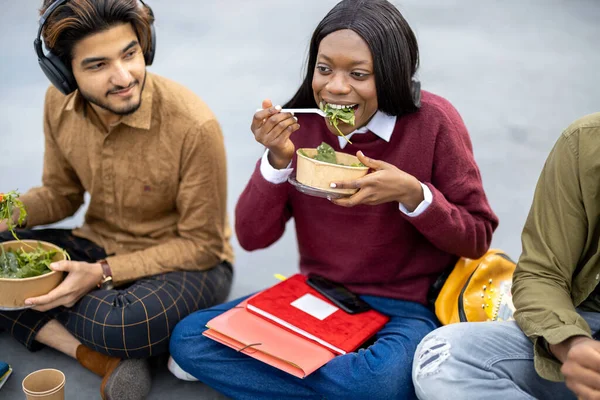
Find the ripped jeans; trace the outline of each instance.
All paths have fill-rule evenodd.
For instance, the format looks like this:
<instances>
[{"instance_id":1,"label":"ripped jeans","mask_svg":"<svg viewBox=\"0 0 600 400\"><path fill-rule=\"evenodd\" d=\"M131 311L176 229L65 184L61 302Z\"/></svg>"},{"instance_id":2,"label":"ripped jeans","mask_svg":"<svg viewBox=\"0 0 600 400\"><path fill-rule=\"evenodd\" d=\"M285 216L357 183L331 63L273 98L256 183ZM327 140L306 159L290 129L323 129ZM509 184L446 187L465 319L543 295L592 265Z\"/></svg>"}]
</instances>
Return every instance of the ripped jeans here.
<instances>
[{"instance_id":1,"label":"ripped jeans","mask_svg":"<svg viewBox=\"0 0 600 400\"><path fill-rule=\"evenodd\" d=\"M563 382L551 382L540 377L534 369L533 344L524 334L515 322L501 322L461 323L445 326L429 334L421 343L416 351L413 369L413 379L418 399L425 400L449 399L456 400L466 399L507 400L556 399L575 399L574 395ZM600 329L600 313L583 312L579 314L587 321L594 333Z\"/></svg>"}]
</instances>

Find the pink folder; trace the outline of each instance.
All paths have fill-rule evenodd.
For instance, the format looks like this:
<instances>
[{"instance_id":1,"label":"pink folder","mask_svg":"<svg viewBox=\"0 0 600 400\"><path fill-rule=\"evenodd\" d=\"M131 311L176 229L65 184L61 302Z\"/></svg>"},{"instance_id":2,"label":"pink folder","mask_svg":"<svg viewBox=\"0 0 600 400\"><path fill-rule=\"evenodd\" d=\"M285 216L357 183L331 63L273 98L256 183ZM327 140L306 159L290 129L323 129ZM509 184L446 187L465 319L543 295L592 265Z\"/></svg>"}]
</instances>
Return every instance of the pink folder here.
<instances>
[{"instance_id":1,"label":"pink folder","mask_svg":"<svg viewBox=\"0 0 600 400\"><path fill-rule=\"evenodd\" d=\"M237 306L214 318L207 323L208 329L202 334L218 342L295 376L299 378L304 378L328 362L335 357L334 353L317 344L251 313L246 310L246 300Z\"/></svg>"}]
</instances>

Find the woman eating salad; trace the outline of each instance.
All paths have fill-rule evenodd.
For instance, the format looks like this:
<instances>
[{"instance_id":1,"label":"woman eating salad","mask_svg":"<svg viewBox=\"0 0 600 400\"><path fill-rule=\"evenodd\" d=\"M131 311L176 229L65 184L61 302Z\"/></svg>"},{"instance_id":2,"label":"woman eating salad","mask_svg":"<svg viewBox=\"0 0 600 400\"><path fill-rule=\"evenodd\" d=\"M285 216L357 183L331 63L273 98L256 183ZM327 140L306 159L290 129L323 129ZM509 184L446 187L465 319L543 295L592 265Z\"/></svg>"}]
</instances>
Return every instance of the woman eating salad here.
<instances>
[{"instance_id":1,"label":"woman eating salad","mask_svg":"<svg viewBox=\"0 0 600 400\"><path fill-rule=\"evenodd\" d=\"M236 230L239 243L249 251L269 247L283 235L287 221L294 217L300 257L300 271L304 274L316 274L342 284L390 319L371 345L356 352L338 356L304 379L298 379L202 336L207 321L238 304L240 300L192 314L177 326L170 342L173 361L185 372L232 398L330 398L415 399L411 375L412 360L417 345L426 334L438 326L436 317L427 305L428 290L437 277L460 257L479 258L487 251L498 221L487 201L467 130L459 114L446 99L421 90L414 77L420 60L415 35L399 11L386 0L344 0L335 6L318 25L311 39L306 77L298 90L283 108L321 108L327 115L287 113L267 99L253 118L251 128L256 141L267 148L236 206ZM307 196L287 182L296 165L296 149L316 148L323 142L339 152L355 154L372 172L357 181L331 182L331 188L359 188L355 194L347 198L329 199Z\"/></svg>"}]
</instances>

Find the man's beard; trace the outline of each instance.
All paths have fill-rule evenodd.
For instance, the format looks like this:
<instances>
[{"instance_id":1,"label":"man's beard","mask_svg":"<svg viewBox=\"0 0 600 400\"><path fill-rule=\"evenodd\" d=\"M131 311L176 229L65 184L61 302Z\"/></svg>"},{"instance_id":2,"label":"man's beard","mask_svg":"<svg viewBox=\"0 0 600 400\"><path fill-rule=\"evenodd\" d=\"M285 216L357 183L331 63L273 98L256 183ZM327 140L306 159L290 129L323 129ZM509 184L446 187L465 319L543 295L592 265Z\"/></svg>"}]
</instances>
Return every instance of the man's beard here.
<instances>
[{"instance_id":1,"label":"man's beard","mask_svg":"<svg viewBox=\"0 0 600 400\"><path fill-rule=\"evenodd\" d=\"M145 72L139 96L137 103L121 108L114 108L107 102L105 102L93 96L86 93L80 89L80 93L85 100L95 105L116 115L123 116L129 115L134 113L140 108L142 100L141 98L145 86L146 76ZM106 95L107 96L113 92L119 91L128 88L122 87L115 87L107 92ZM135 80L129 87L139 85L139 81Z\"/></svg>"}]
</instances>

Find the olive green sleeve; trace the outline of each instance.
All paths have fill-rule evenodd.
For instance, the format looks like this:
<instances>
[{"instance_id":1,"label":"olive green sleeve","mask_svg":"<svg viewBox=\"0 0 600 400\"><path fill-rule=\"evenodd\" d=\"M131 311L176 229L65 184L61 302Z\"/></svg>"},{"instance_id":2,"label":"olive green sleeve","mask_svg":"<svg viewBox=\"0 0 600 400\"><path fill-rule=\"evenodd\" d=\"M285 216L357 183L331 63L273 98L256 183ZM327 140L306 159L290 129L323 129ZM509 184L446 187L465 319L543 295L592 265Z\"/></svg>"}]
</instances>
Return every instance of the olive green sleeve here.
<instances>
[{"instance_id":1,"label":"olive green sleeve","mask_svg":"<svg viewBox=\"0 0 600 400\"><path fill-rule=\"evenodd\" d=\"M549 380L558 381L563 379L560 369L560 363L548 353L545 344L557 344L571 337L579 335L590 336L590 328L583 318L576 312L571 295L572 278L582 255L587 233L587 220L580 187L579 155L578 146L579 135L577 130L573 132L565 132L556 143L545 164L536 188L533 203L522 234L522 251L513 280L513 300L516 308L515 319L526 335L534 341L535 367L540 376Z\"/></svg>"}]
</instances>

